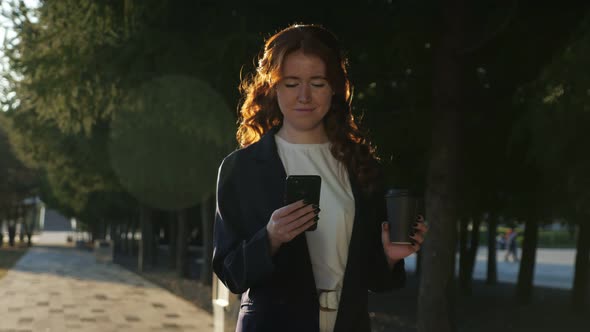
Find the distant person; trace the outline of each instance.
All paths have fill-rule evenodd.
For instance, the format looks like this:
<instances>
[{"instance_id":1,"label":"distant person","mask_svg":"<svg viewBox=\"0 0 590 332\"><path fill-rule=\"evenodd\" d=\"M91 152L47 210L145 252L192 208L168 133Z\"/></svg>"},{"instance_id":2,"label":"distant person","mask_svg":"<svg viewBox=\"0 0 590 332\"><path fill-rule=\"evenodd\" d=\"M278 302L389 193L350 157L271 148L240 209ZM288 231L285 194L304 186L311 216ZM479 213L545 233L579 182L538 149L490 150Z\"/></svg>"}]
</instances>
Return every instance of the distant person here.
<instances>
[{"instance_id":1,"label":"distant person","mask_svg":"<svg viewBox=\"0 0 590 332\"><path fill-rule=\"evenodd\" d=\"M506 242L507 250L505 256L505 261L509 261L511 255L514 262L518 262L519 261L518 257L517 246L517 238L518 234L515 229L516 228L513 228L509 229L506 235Z\"/></svg>"},{"instance_id":2,"label":"distant person","mask_svg":"<svg viewBox=\"0 0 590 332\"><path fill-rule=\"evenodd\" d=\"M241 123L236 136L242 148L225 157L219 171L214 239L213 270L232 293L241 294L241 306L236 330L240 332L371 332L368 310L368 291L384 291L403 286L405 281L404 258L418 251L427 229L422 216L417 216L411 236L414 244L394 244L390 242L385 210L383 174L373 148L359 129L351 111L352 90L347 73L347 63L336 37L323 27L312 25L293 25L279 32L267 40L255 73L243 81L244 101L241 107ZM286 175L321 175L320 207L301 200L285 206L283 199ZM317 223L317 230L305 231Z\"/></svg>"},{"instance_id":3,"label":"distant person","mask_svg":"<svg viewBox=\"0 0 590 332\"><path fill-rule=\"evenodd\" d=\"M506 236L503 234L498 234L496 237L497 248L502 250L506 249Z\"/></svg>"}]
</instances>

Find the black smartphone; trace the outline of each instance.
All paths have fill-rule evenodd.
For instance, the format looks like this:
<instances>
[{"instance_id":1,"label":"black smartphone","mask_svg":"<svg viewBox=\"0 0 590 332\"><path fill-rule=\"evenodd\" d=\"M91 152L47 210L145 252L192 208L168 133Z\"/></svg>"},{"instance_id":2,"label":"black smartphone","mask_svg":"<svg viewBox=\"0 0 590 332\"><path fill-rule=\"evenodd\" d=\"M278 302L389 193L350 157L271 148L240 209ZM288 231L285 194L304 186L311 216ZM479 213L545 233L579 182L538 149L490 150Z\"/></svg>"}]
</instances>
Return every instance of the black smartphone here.
<instances>
[{"instance_id":1,"label":"black smartphone","mask_svg":"<svg viewBox=\"0 0 590 332\"><path fill-rule=\"evenodd\" d=\"M289 175L286 180L286 186L284 199L285 205L287 205L303 199L312 204L320 205L321 176L316 175ZM305 231L311 231L316 230L318 224L315 224Z\"/></svg>"}]
</instances>

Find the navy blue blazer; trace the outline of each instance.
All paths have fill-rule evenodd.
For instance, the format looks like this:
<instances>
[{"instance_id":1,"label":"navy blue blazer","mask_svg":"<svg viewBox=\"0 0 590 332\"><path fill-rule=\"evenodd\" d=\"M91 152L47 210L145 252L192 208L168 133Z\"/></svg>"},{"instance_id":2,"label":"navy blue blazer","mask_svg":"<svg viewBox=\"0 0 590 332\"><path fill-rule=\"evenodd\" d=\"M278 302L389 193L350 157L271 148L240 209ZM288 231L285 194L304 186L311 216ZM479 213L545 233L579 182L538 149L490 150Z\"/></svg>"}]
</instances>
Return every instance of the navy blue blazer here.
<instances>
[{"instance_id":1,"label":"navy blue blazer","mask_svg":"<svg viewBox=\"0 0 590 332\"><path fill-rule=\"evenodd\" d=\"M279 128L273 128L256 143L232 153L224 159L219 169L217 188L217 206L214 229L213 271L232 293L242 294L240 311L236 331L245 332L279 331L284 332L319 332L319 303L306 238L303 234L282 245L275 255L271 256L266 224L275 210L284 206L283 202L286 174L278 153L274 136ZM372 197L362 194L352 176L350 177L355 203L355 215L338 314L334 332L367 332L371 331L368 313L368 291L382 291L402 287L405 283L405 272L403 259L391 271L388 267L381 243L381 223L385 218L383 192L379 191Z\"/></svg>"}]
</instances>

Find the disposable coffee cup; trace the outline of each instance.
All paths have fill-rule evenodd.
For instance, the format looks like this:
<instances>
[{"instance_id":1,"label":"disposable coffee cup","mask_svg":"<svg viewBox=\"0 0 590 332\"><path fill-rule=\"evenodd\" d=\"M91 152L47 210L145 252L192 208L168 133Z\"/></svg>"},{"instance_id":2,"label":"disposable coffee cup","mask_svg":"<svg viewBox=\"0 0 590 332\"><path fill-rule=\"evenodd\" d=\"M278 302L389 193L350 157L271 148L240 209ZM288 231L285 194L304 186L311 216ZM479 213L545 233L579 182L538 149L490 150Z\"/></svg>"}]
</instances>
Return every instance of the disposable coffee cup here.
<instances>
[{"instance_id":1,"label":"disposable coffee cup","mask_svg":"<svg viewBox=\"0 0 590 332\"><path fill-rule=\"evenodd\" d=\"M410 195L409 191L404 189L389 189L385 196L387 212L387 220L389 227L390 240L392 243L411 244L410 232L413 230L413 225L416 221L416 213L419 208L419 200Z\"/></svg>"}]
</instances>

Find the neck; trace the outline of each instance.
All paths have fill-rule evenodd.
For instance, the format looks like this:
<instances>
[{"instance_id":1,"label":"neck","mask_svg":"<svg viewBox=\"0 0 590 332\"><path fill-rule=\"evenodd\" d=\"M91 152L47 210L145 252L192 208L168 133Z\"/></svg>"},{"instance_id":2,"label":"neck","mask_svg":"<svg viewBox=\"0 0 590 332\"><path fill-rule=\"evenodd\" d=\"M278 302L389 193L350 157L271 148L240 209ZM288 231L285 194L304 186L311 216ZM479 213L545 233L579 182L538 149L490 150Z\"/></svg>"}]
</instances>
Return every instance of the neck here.
<instances>
[{"instance_id":1,"label":"neck","mask_svg":"<svg viewBox=\"0 0 590 332\"><path fill-rule=\"evenodd\" d=\"M278 136L290 143L297 144L319 144L328 142L329 140L325 131L323 125L313 128L306 130L302 130L293 128L286 125L283 125L277 133Z\"/></svg>"}]
</instances>

